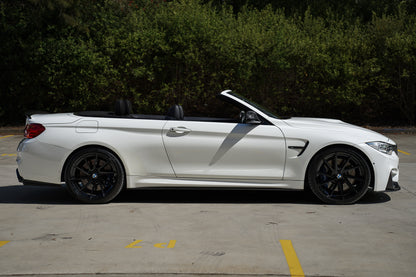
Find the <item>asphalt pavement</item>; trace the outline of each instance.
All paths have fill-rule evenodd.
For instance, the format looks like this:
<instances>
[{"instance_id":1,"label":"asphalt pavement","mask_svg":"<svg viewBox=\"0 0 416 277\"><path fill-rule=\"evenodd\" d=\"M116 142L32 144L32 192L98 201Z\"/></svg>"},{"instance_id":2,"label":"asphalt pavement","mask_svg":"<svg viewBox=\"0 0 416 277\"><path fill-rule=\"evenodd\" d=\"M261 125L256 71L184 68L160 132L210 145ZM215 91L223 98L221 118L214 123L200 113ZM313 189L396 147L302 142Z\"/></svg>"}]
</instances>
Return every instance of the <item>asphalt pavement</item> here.
<instances>
[{"instance_id":1,"label":"asphalt pavement","mask_svg":"<svg viewBox=\"0 0 416 277\"><path fill-rule=\"evenodd\" d=\"M354 205L336 206L321 203L303 192L264 190L249 191L239 190L147 190L126 191L112 203L103 205L86 205L75 202L64 189L59 187L26 187L18 183L15 174L16 147L22 136L2 134L0 138L0 276L91 276L102 275L106 277L129 276L245 276L416 276L416 135L406 134L388 134L399 144L401 191L370 193Z\"/></svg>"}]
</instances>

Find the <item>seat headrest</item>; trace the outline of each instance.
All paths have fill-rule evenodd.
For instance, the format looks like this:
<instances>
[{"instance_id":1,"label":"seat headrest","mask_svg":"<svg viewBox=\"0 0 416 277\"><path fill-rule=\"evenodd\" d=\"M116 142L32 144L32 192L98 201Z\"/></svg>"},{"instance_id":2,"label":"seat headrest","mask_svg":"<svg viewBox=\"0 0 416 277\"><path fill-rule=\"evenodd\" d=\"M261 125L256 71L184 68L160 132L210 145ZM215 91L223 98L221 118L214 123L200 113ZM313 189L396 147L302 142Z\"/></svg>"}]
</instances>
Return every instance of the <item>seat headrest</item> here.
<instances>
[{"instance_id":1,"label":"seat headrest","mask_svg":"<svg viewBox=\"0 0 416 277\"><path fill-rule=\"evenodd\" d=\"M184 114L182 106L178 105L174 105L170 107L167 113L167 119L183 120L184 118Z\"/></svg>"},{"instance_id":2,"label":"seat headrest","mask_svg":"<svg viewBox=\"0 0 416 277\"><path fill-rule=\"evenodd\" d=\"M122 99L118 99L115 104L115 114L119 116L123 116L130 115L132 112L132 106L130 101L128 100Z\"/></svg>"}]
</instances>

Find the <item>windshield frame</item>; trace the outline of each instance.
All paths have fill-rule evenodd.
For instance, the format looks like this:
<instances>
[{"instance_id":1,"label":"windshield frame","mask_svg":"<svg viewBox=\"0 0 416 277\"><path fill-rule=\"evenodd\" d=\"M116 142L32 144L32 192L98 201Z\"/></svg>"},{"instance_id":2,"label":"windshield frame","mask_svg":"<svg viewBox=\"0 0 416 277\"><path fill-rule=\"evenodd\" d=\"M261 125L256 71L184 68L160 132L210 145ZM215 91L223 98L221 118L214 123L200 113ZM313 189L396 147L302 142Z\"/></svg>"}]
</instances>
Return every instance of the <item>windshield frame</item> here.
<instances>
[{"instance_id":1,"label":"windshield frame","mask_svg":"<svg viewBox=\"0 0 416 277\"><path fill-rule=\"evenodd\" d=\"M260 111L269 117L276 119L280 119L280 118L268 109L261 105L248 99L243 96L239 94L229 90L230 91L224 91L224 93L232 96L235 97L251 106L252 106Z\"/></svg>"}]
</instances>

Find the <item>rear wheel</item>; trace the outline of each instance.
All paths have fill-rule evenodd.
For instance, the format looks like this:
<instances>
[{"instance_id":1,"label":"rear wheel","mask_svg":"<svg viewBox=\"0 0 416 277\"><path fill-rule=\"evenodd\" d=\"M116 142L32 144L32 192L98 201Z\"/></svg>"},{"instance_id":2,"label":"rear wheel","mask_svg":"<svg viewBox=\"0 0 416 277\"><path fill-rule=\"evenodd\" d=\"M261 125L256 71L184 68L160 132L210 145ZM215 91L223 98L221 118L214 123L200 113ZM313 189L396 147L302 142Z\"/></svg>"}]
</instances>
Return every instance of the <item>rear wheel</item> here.
<instances>
[{"instance_id":1,"label":"rear wheel","mask_svg":"<svg viewBox=\"0 0 416 277\"><path fill-rule=\"evenodd\" d=\"M65 181L68 189L73 196L81 202L95 204L106 203L114 199L120 192L124 186L125 178L124 170L120 161L114 154L107 150L99 148L87 148L76 153L69 159L65 172Z\"/></svg>"},{"instance_id":2,"label":"rear wheel","mask_svg":"<svg viewBox=\"0 0 416 277\"><path fill-rule=\"evenodd\" d=\"M361 153L354 149L345 147L333 147L325 150L317 154L311 161L307 174L309 186L312 192L320 199L326 203L335 204L351 204L356 202L367 192L371 182L371 173L370 168L366 160Z\"/></svg>"}]
</instances>

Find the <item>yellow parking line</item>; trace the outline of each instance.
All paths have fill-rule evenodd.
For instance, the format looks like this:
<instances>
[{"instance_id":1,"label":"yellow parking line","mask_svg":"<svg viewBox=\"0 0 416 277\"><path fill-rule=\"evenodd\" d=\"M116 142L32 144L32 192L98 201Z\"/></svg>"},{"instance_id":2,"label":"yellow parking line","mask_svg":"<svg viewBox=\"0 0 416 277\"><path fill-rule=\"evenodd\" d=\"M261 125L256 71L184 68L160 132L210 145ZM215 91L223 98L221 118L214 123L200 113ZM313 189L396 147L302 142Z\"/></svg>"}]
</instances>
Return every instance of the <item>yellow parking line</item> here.
<instances>
[{"instance_id":1,"label":"yellow parking line","mask_svg":"<svg viewBox=\"0 0 416 277\"><path fill-rule=\"evenodd\" d=\"M0 247L1 247L8 243L9 242L11 241L0 241Z\"/></svg>"},{"instance_id":2,"label":"yellow parking line","mask_svg":"<svg viewBox=\"0 0 416 277\"><path fill-rule=\"evenodd\" d=\"M303 277L305 276L297 256L292 244L291 240L280 240L280 243L286 258L287 264L288 264L291 276Z\"/></svg>"},{"instance_id":3,"label":"yellow parking line","mask_svg":"<svg viewBox=\"0 0 416 277\"><path fill-rule=\"evenodd\" d=\"M143 240L135 240L135 241L126 246L125 248L142 248L142 246L138 246L136 245L142 241Z\"/></svg>"},{"instance_id":4,"label":"yellow parking line","mask_svg":"<svg viewBox=\"0 0 416 277\"><path fill-rule=\"evenodd\" d=\"M10 154L4 153L6 154L0 154L0 156L4 157L5 156L9 156L14 157L12 156L17 156L17 154Z\"/></svg>"},{"instance_id":5,"label":"yellow parking line","mask_svg":"<svg viewBox=\"0 0 416 277\"><path fill-rule=\"evenodd\" d=\"M400 150L397 151L399 152L406 155L410 155L411 154L404 151Z\"/></svg>"},{"instance_id":6,"label":"yellow parking line","mask_svg":"<svg viewBox=\"0 0 416 277\"><path fill-rule=\"evenodd\" d=\"M14 136L15 135L8 135L4 136L1 136L0 139L2 139Z\"/></svg>"}]
</instances>

